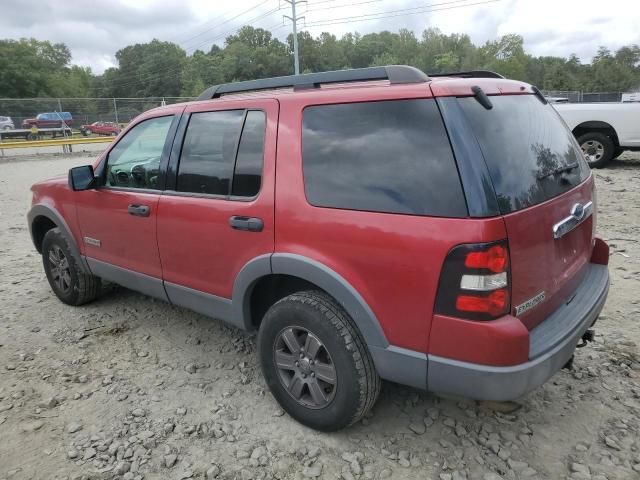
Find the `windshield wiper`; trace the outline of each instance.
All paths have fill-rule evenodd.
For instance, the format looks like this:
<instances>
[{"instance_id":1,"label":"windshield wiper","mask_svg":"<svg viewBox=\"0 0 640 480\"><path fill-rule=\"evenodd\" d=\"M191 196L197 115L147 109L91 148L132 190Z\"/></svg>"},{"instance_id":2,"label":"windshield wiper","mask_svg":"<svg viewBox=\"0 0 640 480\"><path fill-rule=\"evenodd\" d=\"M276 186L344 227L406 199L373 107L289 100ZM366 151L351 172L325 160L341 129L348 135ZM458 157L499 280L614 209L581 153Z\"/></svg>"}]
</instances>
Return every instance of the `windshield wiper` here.
<instances>
[{"instance_id":1,"label":"windshield wiper","mask_svg":"<svg viewBox=\"0 0 640 480\"><path fill-rule=\"evenodd\" d=\"M552 176L573 170L579 166L578 162L574 162L574 163L559 167L556 169L549 172L542 174L540 174L536 177L540 180L541 180L550 176Z\"/></svg>"}]
</instances>

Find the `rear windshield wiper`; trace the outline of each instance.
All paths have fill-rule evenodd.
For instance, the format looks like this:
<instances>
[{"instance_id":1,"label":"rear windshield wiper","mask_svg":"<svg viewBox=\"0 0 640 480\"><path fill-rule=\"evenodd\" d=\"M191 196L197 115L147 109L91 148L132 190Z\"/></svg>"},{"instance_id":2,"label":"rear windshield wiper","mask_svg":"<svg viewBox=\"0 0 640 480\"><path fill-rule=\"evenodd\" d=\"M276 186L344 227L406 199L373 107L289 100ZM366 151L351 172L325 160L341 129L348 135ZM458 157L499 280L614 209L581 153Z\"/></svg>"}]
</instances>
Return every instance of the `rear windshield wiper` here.
<instances>
[{"instance_id":1,"label":"rear windshield wiper","mask_svg":"<svg viewBox=\"0 0 640 480\"><path fill-rule=\"evenodd\" d=\"M487 110L493 109L493 105L491 101L484 91L483 91L481 87L477 86L472 86L471 90L474 94L474 98Z\"/></svg>"},{"instance_id":2,"label":"rear windshield wiper","mask_svg":"<svg viewBox=\"0 0 640 480\"><path fill-rule=\"evenodd\" d=\"M576 162L563 166L559 167L558 168L546 173L538 174L537 177L540 181L541 180L548 177L570 171L578 167L580 165Z\"/></svg>"}]
</instances>

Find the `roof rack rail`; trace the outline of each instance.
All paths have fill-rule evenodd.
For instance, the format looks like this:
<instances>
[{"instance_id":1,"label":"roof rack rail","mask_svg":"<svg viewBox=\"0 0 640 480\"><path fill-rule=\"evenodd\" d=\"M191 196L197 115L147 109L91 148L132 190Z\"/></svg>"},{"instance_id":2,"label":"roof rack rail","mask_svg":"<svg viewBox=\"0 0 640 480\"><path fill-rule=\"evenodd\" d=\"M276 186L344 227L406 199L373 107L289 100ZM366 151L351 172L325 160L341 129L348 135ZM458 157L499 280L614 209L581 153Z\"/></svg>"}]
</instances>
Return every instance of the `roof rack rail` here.
<instances>
[{"instance_id":1,"label":"roof rack rail","mask_svg":"<svg viewBox=\"0 0 640 480\"><path fill-rule=\"evenodd\" d=\"M400 65L389 65L391 66L374 67L333 71L286 76L222 84L213 86L204 91L196 100L205 100L218 98L224 94L270 89L293 87L295 90L317 88L322 84L380 80L389 80L391 84L400 84L423 83L429 81L429 77L419 69L410 66Z\"/></svg>"},{"instance_id":2,"label":"roof rack rail","mask_svg":"<svg viewBox=\"0 0 640 480\"><path fill-rule=\"evenodd\" d=\"M430 77L450 77L473 78L498 78L502 79L506 77L492 71L482 70L473 70L471 71L453 72L445 73L429 74Z\"/></svg>"}]
</instances>

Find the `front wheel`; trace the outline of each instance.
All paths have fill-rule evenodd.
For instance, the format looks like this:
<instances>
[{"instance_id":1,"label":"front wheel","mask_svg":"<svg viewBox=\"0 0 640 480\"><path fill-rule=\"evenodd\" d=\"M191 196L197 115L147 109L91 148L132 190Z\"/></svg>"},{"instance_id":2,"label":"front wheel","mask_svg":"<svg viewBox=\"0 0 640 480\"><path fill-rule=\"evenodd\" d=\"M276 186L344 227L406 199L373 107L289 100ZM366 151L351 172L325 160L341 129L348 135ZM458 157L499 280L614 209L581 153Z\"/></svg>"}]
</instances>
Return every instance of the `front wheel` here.
<instances>
[{"instance_id":1,"label":"front wheel","mask_svg":"<svg viewBox=\"0 0 640 480\"><path fill-rule=\"evenodd\" d=\"M578 142L581 148L587 162L591 168L602 168L613 159L616 148L612 139L603 133L595 132L590 132L582 135L578 138Z\"/></svg>"},{"instance_id":2,"label":"front wheel","mask_svg":"<svg viewBox=\"0 0 640 480\"><path fill-rule=\"evenodd\" d=\"M98 295L101 284L100 278L85 273L79 264L80 260L73 255L65 238L58 228L53 228L45 234L42 245L43 266L49 283L52 290L61 301L67 304L77 306L94 300Z\"/></svg>"},{"instance_id":3,"label":"front wheel","mask_svg":"<svg viewBox=\"0 0 640 480\"><path fill-rule=\"evenodd\" d=\"M305 291L290 295L275 303L267 312L262 322L258 337L259 357L266 382L275 398L286 412L302 424L321 431L335 431L357 422L371 409L379 394L381 382L365 344L353 321L331 297L319 291Z\"/></svg>"}]
</instances>

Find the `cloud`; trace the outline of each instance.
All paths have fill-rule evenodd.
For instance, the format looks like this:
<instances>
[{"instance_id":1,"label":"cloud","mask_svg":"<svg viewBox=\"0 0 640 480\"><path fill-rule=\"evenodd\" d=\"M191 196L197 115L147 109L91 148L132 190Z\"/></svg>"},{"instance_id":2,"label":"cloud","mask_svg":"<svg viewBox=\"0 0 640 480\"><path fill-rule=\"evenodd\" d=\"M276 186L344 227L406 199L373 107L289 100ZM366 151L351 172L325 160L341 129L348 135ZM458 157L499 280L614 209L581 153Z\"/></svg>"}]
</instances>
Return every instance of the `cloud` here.
<instances>
[{"instance_id":1,"label":"cloud","mask_svg":"<svg viewBox=\"0 0 640 480\"><path fill-rule=\"evenodd\" d=\"M385 29L393 31L405 28L415 31L419 38L424 28L435 27L446 33L467 33L476 45L512 32L524 36L526 50L536 55L553 55L566 56L575 52L584 62L589 61L601 44L613 50L630 43L640 43L640 11L635 0L609 0L604 11L600 1L563 2L556 0L505 0L475 5L481 0L462 0L455 2L444 0L419 1L401 0L308 0L308 4L300 4L299 8L307 23L323 22L332 24L307 28L314 36L326 30L338 36L348 32L368 33ZM251 23L255 26L272 28L275 36L284 40L291 30L289 24L283 25L281 16L290 14L287 4L278 0L237 0L223 3L219 0L111 0L103 3L79 0L39 0L37 8L24 8L24 2L17 0L3 0L0 30L4 38L32 37L67 44L72 52L74 64L90 65L97 74L116 63L114 54L117 50L134 43L147 42L155 38L177 42L190 53L197 48L208 49L213 41L221 46L225 37L246 22L266 13L262 18ZM373 13L383 13L420 7L420 13L367 21L351 18ZM350 17L347 23L335 23L346 18ZM274 11L280 4L282 11Z\"/></svg>"}]
</instances>

